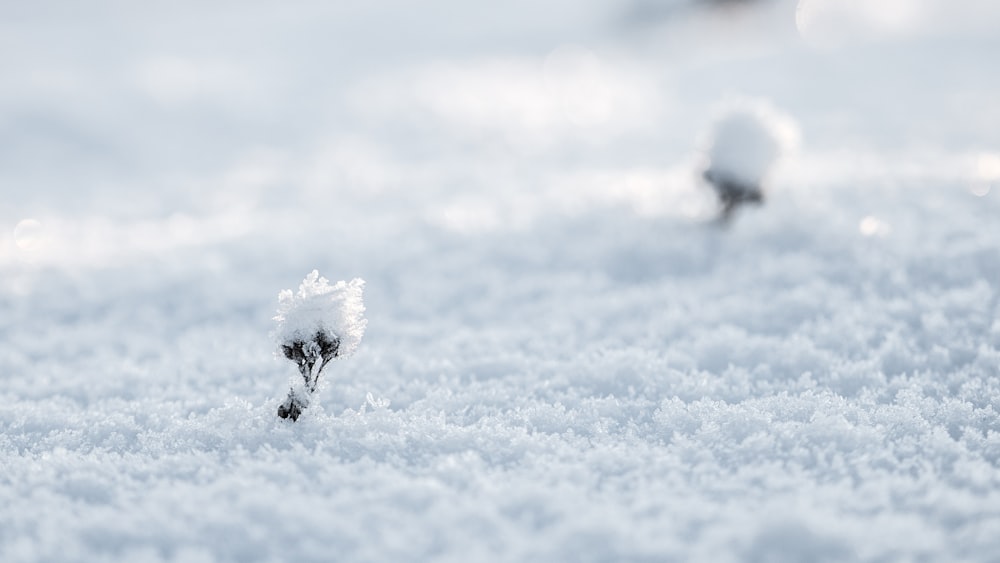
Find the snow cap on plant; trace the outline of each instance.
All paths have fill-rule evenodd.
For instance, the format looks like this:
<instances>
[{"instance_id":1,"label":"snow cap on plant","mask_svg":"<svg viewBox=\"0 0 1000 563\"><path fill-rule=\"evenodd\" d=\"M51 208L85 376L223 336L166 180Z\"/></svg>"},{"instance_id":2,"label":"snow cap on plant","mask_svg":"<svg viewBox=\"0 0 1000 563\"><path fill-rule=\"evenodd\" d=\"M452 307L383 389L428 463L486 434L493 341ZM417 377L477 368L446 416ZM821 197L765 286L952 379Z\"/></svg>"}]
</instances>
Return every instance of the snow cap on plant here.
<instances>
[{"instance_id":1,"label":"snow cap on plant","mask_svg":"<svg viewBox=\"0 0 1000 563\"><path fill-rule=\"evenodd\" d=\"M778 160L797 146L799 135L794 120L763 102L743 101L727 105L719 114L706 138L704 152L707 162L701 176L714 188L722 208L722 220L727 220L736 208L747 203L761 204L764 199L767 177Z\"/></svg>"},{"instance_id":2,"label":"snow cap on plant","mask_svg":"<svg viewBox=\"0 0 1000 563\"><path fill-rule=\"evenodd\" d=\"M708 170L728 176L734 181L751 186L761 186L767 175L779 158L792 150L798 145L799 133L794 119L765 102L744 100L727 104L718 113L707 139L705 154L708 159Z\"/></svg>"},{"instance_id":3,"label":"snow cap on plant","mask_svg":"<svg viewBox=\"0 0 1000 563\"><path fill-rule=\"evenodd\" d=\"M331 285L327 279L320 276L317 270L312 270L301 283L297 292L282 290L279 294L279 306L275 318L277 328L274 334L279 347L294 341L310 340L318 332L326 335L329 340L339 340L338 357L349 356L355 352L363 336L367 323L364 315L363 292L365 281L357 277L349 282L341 281Z\"/></svg>"}]
</instances>

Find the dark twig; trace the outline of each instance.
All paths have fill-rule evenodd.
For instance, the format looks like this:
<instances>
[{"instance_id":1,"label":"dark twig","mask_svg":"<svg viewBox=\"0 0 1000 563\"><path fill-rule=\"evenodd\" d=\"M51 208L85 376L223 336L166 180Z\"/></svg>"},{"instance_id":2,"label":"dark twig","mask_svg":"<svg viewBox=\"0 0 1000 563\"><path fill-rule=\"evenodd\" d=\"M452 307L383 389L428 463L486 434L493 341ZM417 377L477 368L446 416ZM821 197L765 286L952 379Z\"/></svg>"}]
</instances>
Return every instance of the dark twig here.
<instances>
[{"instance_id":1,"label":"dark twig","mask_svg":"<svg viewBox=\"0 0 1000 563\"><path fill-rule=\"evenodd\" d=\"M728 224L736 210L742 206L751 203L760 206L764 201L764 194L760 186L743 182L728 175L716 171L710 168L704 171L702 175L704 179L710 183L714 189L721 205L719 220L721 224Z\"/></svg>"},{"instance_id":2,"label":"dark twig","mask_svg":"<svg viewBox=\"0 0 1000 563\"><path fill-rule=\"evenodd\" d=\"M311 340L296 339L281 346L283 352L286 358L295 362L304 381L306 392L311 396L317 389L320 374L329 361L339 355L340 340L337 336L330 337L323 331L317 331ZM298 418L302 411L309 403L309 397L299 397L293 388L289 392L288 399L278 408L278 416L282 418L291 418L294 422ZM312 372L318 362L320 367Z\"/></svg>"}]
</instances>

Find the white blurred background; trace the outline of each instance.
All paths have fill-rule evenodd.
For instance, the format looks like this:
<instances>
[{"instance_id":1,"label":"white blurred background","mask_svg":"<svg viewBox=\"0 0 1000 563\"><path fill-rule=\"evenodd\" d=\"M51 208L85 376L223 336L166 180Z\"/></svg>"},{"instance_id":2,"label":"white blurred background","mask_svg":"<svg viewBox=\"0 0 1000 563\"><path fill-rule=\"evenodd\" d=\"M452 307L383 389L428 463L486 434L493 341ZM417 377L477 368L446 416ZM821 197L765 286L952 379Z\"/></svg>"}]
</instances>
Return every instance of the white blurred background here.
<instances>
[{"instance_id":1,"label":"white blurred background","mask_svg":"<svg viewBox=\"0 0 1000 563\"><path fill-rule=\"evenodd\" d=\"M349 233L366 225L430 224L460 232L529 226L545 218L622 205L646 216L700 217L709 203L696 175L705 129L721 106L747 98L778 108L794 119L803 142L777 173L777 184L793 186L870 177L934 177L985 194L1000 176L1000 78L994 59L1000 45L1000 7L984 0L899 0L872 2L857 0L613 0L485 3L435 2L143 2L100 1L83 4L59 1L5 2L0 11L0 266L9 272L45 265L87 268L182 246L208 244L272 230L286 237L303 224L338 223Z\"/></svg>"}]
</instances>

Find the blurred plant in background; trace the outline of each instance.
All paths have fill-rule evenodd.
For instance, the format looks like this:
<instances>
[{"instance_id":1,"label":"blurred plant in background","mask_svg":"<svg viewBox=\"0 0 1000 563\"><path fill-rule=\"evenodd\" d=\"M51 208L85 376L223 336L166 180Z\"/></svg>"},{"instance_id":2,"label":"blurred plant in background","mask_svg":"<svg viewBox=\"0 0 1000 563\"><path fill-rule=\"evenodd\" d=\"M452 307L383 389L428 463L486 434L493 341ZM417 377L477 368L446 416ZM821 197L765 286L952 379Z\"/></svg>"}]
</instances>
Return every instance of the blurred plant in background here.
<instances>
[{"instance_id":1,"label":"blurred plant in background","mask_svg":"<svg viewBox=\"0 0 1000 563\"><path fill-rule=\"evenodd\" d=\"M759 204L764 202L767 177L781 156L789 152L798 142L799 135L794 120L763 103L742 102L724 111L712 127L706 154L709 163L702 173L703 178L714 188L720 204L720 222L727 223L738 208L748 203Z\"/></svg>"}]
</instances>

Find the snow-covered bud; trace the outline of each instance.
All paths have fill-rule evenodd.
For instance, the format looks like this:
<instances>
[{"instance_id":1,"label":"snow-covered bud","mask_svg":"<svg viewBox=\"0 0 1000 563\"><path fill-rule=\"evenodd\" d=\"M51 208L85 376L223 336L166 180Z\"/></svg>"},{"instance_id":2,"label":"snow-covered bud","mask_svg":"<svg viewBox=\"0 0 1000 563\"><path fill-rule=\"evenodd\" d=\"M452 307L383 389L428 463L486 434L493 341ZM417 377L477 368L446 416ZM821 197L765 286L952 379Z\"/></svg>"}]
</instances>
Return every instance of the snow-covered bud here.
<instances>
[{"instance_id":1,"label":"snow-covered bud","mask_svg":"<svg viewBox=\"0 0 1000 563\"><path fill-rule=\"evenodd\" d=\"M728 220L735 209L745 203L763 203L765 196L767 177L777 160L797 143L797 129L792 119L763 103L742 103L725 110L715 122L708 137L706 153L708 163L701 176L713 187L719 199L723 221Z\"/></svg>"},{"instance_id":2,"label":"snow-covered bud","mask_svg":"<svg viewBox=\"0 0 1000 563\"><path fill-rule=\"evenodd\" d=\"M286 289L280 292L278 313L273 319L278 323L274 336L279 350L286 358L295 362L303 381L301 390L294 382L285 402L279 408L278 417L297 419L302 410L309 404L309 397L316 391L320 373L330 360L353 354L360 342L367 324L364 314L363 294L364 280L356 279L349 282L340 281L332 285L314 269L303 281L296 293Z\"/></svg>"}]
</instances>

